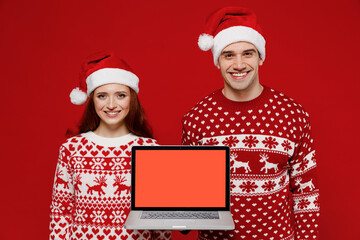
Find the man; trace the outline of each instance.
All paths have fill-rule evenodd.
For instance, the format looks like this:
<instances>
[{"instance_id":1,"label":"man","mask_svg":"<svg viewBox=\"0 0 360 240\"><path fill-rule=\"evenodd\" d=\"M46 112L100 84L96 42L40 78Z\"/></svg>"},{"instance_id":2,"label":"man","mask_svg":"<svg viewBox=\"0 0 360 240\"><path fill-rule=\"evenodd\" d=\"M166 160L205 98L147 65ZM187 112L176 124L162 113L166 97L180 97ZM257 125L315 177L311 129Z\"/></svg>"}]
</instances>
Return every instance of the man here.
<instances>
[{"instance_id":1,"label":"man","mask_svg":"<svg viewBox=\"0 0 360 240\"><path fill-rule=\"evenodd\" d=\"M184 145L228 145L231 149L231 210L235 224L235 231L199 231L199 239L272 239L276 240L305 239L318 239L319 193L316 178L316 163L313 142L310 131L309 117L302 106L280 92L260 84L258 71L265 59L265 40L253 12L239 7L226 7L215 12L208 17L205 34L199 36L199 46L203 51L212 50L215 66L220 70L224 83L224 88L214 92L197 103L183 118L183 133L182 140Z\"/></svg>"}]
</instances>

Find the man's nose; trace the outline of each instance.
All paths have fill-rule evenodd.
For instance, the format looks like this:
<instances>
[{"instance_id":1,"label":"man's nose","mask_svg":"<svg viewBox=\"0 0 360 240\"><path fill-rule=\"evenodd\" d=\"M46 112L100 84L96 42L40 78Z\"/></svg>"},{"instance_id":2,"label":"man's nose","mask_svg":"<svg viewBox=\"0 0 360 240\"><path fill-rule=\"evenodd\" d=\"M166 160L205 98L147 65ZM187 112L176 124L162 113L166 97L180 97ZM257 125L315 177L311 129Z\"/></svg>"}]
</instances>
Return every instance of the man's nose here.
<instances>
[{"instance_id":1,"label":"man's nose","mask_svg":"<svg viewBox=\"0 0 360 240\"><path fill-rule=\"evenodd\" d=\"M242 58L240 57L242 56L237 56L234 60L234 66L233 64L234 69L240 70L244 70L242 69L246 68L246 66Z\"/></svg>"}]
</instances>

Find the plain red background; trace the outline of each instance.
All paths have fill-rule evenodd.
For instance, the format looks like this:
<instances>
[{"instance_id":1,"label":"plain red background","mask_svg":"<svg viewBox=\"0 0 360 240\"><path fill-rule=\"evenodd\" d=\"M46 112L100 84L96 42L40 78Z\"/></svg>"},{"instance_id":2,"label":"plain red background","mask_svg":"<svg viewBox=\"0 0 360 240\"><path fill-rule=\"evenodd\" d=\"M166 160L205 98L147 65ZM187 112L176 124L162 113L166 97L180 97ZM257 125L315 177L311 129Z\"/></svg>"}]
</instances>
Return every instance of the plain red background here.
<instances>
[{"instance_id":1,"label":"plain red background","mask_svg":"<svg viewBox=\"0 0 360 240\"><path fill-rule=\"evenodd\" d=\"M267 42L267 58L260 70L260 81L292 97L302 104L311 114L313 133L317 146L318 172L321 191L321 239L332 240L345 239L349 240L360 239L359 216L359 113L359 41L360 0L331 1L327 0L270 1L264 0L236 0L128 1L115 0L111 1L50 1L46 0L20 1L0 0L0 77L2 85L1 129L0 218L0 239L47 239L51 193L59 145L65 140L64 131L78 121L83 108L70 104L69 93L76 85L82 59L92 52L104 49L112 49L128 61L140 78L140 98L160 144L180 144L181 134L181 118L198 100L223 85L220 73L213 65L211 54L200 51L196 42L202 30L206 16L215 9L228 5L239 5L251 8L256 12ZM174 239L194 239L197 232L193 232L185 238L174 232Z\"/></svg>"}]
</instances>

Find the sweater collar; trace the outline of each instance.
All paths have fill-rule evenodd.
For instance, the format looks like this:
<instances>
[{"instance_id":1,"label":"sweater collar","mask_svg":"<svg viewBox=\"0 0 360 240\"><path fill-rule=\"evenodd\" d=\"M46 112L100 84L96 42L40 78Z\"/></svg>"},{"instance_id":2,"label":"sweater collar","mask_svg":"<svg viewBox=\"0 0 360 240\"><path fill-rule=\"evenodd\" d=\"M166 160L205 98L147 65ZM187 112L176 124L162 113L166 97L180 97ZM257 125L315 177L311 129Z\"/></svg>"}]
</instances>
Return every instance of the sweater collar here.
<instances>
[{"instance_id":1,"label":"sweater collar","mask_svg":"<svg viewBox=\"0 0 360 240\"><path fill-rule=\"evenodd\" d=\"M254 99L247 101L242 102L238 101L234 101L227 98L223 95L222 90L223 89L220 89L214 92L214 99L223 105L231 109L236 110L244 110L257 108L261 106L267 102L269 97L271 94L271 89L266 86L263 86L263 89L260 95Z\"/></svg>"},{"instance_id":2,"label":"sweater collar","mask_svg":"<svg viewBox=\"0 0 360 240\"><path fill-rule=\"evenodd\" d=\"M137 136L131 133L128 134L120 137L110 138L100 136L91 131L81 134L81 135L86 138L90 141L98 145L104 146L107 147L114 147L124 145L137 138Z\"/></svg>"}]
</instances>

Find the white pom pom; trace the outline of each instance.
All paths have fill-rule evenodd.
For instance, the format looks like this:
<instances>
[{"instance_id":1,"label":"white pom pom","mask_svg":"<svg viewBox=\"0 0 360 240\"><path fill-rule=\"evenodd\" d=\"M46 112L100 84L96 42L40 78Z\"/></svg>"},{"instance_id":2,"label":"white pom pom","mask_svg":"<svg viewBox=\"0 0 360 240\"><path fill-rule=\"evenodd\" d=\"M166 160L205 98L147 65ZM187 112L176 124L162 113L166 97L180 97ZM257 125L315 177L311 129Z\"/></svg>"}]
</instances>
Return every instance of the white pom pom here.
<instances>
[{"instance_id":1,"label":"white pom pom","mask_svg":"<svg viewBox=\"0 0 360 240\"><path fill-rule=\"evenodd\" d=\"M204 51L207 51L213 47L214 41L213 36L204 33L199 36L198 43L199 48Z\"/></svg>"},{"instance_id":2,"label":"white pom pom","mask_svg":"<svg viewBox=\"0 0 360 240\"><path fill-rule=\"evenodd\" d=\"M70 98L72 103L76 105L80 105L85 103L87 99L87 94L79 89L80 88L75 88L75 90L74 88L70 94Z\"/></svg>"}]
</instances>

